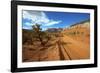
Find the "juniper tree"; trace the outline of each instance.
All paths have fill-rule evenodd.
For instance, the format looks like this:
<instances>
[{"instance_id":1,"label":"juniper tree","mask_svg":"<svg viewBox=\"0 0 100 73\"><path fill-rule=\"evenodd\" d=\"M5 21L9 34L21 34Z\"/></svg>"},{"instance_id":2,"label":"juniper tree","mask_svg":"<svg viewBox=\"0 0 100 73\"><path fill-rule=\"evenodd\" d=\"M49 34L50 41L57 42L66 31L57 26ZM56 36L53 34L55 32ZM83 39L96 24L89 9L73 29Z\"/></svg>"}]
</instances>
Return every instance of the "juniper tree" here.
<instances>
[{"instance_id":1,"label":"juniper tree","mask_svg":"<svg viewBox=\"0 0 100 73\"><path fill-rule=\"evenodd\" d=\"M50 39L50 36L48 32L44 31L42 31L41 25L37 24L36 24L32 26L34 34L34 37L40 42L42 46L46 46L44 45L47 44Z\"/></svg>"},{"instance_id":2,"label":"juniper tree","mask_svg":"<svg viewBox=\"0 0 100 73\"><path fill-rule=\"evenodd\" d=\"M39 24L36 24L32 26L35 37L35 38L39 40L42 46L44 46L43 37L42 38L43 34L42 29L41 29Z\"/></svg>"}]
</instances>

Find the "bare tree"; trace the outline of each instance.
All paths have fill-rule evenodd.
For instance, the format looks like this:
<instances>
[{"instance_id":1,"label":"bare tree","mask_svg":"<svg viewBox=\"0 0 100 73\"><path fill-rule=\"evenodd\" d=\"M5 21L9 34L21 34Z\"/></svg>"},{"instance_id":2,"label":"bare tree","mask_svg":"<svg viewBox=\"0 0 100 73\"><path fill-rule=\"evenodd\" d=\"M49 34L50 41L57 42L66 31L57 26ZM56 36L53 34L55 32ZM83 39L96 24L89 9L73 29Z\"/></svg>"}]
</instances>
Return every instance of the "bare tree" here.
<instances>
[{"instance_id":1,"label":"bare tree","mask_svg":"<svg viewBox=\"0 0 100 73\"><path fill-rule=\"evenodd\" d=\"M31 27L33 27L33 31L36 39L37 38L40 42L43 47L45 45L43 39L43 37L44 33L40 27L40 25L38 24L36 24Z\"/></svg>"}]
</instances>

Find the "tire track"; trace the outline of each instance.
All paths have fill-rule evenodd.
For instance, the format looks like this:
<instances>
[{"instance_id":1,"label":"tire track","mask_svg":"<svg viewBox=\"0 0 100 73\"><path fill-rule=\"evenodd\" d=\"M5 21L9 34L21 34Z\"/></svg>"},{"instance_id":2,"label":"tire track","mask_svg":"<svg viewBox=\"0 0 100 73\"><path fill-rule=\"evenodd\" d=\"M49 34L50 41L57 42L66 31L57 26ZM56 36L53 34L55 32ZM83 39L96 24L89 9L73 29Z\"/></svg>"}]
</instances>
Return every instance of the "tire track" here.
<instances>
[{"instance_id":1,"label":"tire track","mask_svg":"<svg viewBox=\"0 0 100 73\"><path fill-rule=\"evenodd\" d=\"M57 41L58 49L59 47L59 52L60 60L65 60L64 54L63 53L61 49L61 46L60 41Z\"/></svg>"},{"instance_id":2,"label":"tire track","mask_svg":"<svg viewBox=\"0 0 100 73\"><path fill-rule=\"evenodd\" d=\"M65 48L61 41L61 40L60 38L57 42L58 48L59 48L59 52L60 60L65 60L67 58L64 56L64 52L61 50L64 50L66 54L67 55L69 60L73 60L72 59L70 55L66 49Z\"/></svg>"}]
</instances>

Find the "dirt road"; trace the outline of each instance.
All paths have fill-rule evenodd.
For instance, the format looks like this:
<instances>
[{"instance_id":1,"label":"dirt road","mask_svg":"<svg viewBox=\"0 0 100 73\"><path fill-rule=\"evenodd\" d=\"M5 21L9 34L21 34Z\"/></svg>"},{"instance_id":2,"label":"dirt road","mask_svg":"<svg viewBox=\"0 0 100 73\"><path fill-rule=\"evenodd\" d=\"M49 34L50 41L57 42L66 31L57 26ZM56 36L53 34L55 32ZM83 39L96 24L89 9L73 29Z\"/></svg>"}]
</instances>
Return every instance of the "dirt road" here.
<instances>
[{"instance_id":1,"label":"dirt road","mask_svg":"<svg viewBox=\"0 0 100 73\"><path fill-rule=\"evenodd\" d=\"M49 42L51 43L49 44L48 45L48 46L44 48L39 50L39 47L40 48L42 47L36 46L38 48L37 50L34 45L34 48L36 49L31 49L30 51L26 49L26 51L24 50L26 52L24 52L26 56L27 59L25 59L26 62L35 61L48 61L63 60L76 60L85 59L89 59L90 57L90 51L89 42L88 44L81 41L78 41L74 39L73 38L63 34L63 36L62 37L58 37L54 40Z\"/></svg>"},{"instance_id":2,"label":"dirt road","mask_svg":"<svg viewBox=\"0 0 100 73\"><path fill-rule=\"evenodd\" d=\"M58 37L56 42L55 43L55 47L53 47L51 51L50 48L47 52L48 57L47 60L74 60L85 59L89 59L90 55L90 49L89 44L83 42L77 41L68 36L64 35L62 36L64 37Z\"/></svg>"}]
</instances>

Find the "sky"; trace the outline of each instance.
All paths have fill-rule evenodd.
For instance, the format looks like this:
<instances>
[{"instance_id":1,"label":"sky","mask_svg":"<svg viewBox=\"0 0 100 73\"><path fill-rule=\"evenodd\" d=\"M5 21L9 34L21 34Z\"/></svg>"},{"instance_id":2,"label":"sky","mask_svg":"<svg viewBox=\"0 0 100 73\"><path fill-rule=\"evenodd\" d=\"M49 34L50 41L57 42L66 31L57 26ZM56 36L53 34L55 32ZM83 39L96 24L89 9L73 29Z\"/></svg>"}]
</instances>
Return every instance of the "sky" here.
<instances>
[{"instance_id":1,"label":"sky","mask_svg":"<svg viewBox=\"0 0 100 73\"><path fill-rule=\"evenodd\" d=\"M88 13L83 13L69 12L57 12L45 11L41 11L27 10L23 10L22 13L22 28L25 29L32 29L32 26L36 24L40 24L43 31L44 30L45 30L49 28L65 28L69 27L69 26L82 21L90 19L90 14Z\"/></svg>"}]
</instances>

